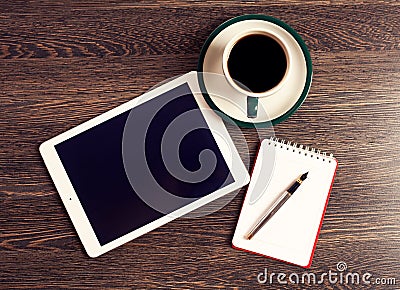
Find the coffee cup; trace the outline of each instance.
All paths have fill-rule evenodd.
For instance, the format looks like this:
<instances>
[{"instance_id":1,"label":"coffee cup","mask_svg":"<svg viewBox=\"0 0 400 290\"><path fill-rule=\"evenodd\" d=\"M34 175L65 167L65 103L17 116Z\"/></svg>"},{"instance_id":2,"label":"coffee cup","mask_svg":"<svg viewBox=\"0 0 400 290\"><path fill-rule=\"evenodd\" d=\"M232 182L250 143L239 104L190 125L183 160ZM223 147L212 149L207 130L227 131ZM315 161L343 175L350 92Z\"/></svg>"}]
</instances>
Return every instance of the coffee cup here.
<instances>
[{"instance_id":1,"label":"coffee cup","mask_svg":"<svg viewBox=\"0 0 400 290\"><path fill-rule=\"evenodd\" d=\"M223 73L228 83L237 91L247 96L247 118L256 118L257 116L259 98L265 98L271 96L280 90L283 89L289 73L291 64L291 56L289 52L288 45L285 41L278 33L258 28L242 31L236 35L228 42L223 51L222 61Z\"/></svg>"}]
</instances>

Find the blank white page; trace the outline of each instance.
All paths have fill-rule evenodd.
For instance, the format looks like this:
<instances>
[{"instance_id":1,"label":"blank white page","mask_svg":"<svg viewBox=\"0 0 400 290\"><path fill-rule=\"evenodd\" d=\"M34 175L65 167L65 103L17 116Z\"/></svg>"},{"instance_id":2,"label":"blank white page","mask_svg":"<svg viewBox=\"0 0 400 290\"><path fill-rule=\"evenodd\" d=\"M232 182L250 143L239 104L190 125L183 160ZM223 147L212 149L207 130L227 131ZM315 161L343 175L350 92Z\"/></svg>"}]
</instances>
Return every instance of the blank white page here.
<instances>
[{"instance_id":1,"label":"blank white page","mask_svg":"<svg viewBox=\"0 0 400 290\"><path fill-rule=\"evenodd\" d=\"M338 161L332 157L319 154L308 149L303 149L273 140L264 140L261 144L249 186L245 198L232 242L234 247L253 252L291 263L304 267L310 267L314 247L325 210ZM285 191L305 172L309 172L307 178L279 210L255 235L251 240L247 240L245 237L262 216L272 205L279 196Z\"/></svg>"}]
</instances>

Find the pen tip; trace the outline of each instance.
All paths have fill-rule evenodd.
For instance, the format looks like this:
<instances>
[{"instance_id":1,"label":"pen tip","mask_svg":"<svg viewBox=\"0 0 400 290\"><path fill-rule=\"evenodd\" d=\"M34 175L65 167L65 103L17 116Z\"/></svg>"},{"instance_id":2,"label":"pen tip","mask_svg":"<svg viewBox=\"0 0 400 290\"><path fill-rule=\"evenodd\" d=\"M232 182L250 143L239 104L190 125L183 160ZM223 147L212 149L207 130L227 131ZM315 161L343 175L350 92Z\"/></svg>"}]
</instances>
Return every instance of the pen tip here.
<instances>
[{"instance_id":1,"label":"pen tip","mask_svg":"<svg viewBox=\"0 0 400 290\"><path fill-rule=\"evenodd\" d=\"M307 172L303 174L300 178L303 182L307 177L309 172Z\"/></svg>"}]
</instances>

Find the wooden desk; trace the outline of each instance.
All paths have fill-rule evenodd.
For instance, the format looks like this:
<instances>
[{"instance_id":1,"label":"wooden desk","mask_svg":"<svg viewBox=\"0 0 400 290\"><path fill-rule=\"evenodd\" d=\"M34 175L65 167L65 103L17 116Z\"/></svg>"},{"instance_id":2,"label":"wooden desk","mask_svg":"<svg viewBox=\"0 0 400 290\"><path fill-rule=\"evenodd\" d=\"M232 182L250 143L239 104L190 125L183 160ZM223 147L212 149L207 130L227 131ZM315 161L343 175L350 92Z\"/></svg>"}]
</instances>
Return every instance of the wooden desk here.
<instances>
[{"instance_id":1,"label":"wooden desk","mask_svg":"<svg viewBox=\"0 0 400 290\"><path fill-rule=\"evenodd\" d=\"M304 273L301 268L231 249L231 240L243 198L244 190L226 207L202 219L179 219L95 259L88 258L82 247L39 155L38 146L43 141L141 94L162 80L196 69L200 48L212 30L225 20L241 14L262 13L282 19L298 31L310 49L314 66L313 84L308 98L296 114L275 128L275 136L335 153L340 164L310 272L320 274L335 269L338 261L345 261L350 272L370 272L374 277L397 278L397 285L369 288L394 289L400 285L400 198L400 149L400 63L400 9L398 1L357 1L353 4L343 0L322 1L276 0L255 3L234 1L125 1L120 4L109 1L93 0L66 5L59 1L3 1L0 5L0 280L0 288L88 287L181 288L241 287L245 289L272 286L258 284L256 276L266 268L269 272ZM246 130L253 165L257 141L253 131ZM352 288L345 285L324 283L310 288ZM305 285L281 285L274 283L271 288L305 288Z\"/></svg>"}]
</instances>

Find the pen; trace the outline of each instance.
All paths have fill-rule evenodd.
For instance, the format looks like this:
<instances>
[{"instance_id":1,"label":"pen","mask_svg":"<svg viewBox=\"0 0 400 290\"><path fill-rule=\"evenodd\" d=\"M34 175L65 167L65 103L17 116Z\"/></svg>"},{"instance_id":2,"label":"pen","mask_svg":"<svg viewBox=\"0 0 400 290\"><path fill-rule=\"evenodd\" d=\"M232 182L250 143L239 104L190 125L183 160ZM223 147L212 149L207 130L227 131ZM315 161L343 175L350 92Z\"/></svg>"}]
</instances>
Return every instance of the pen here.
<instances>
[{"instance_id":1,"label":"pen","mask_svg":"<svg viewBox=\"0 0 400 290\"><path fill-rule=\"evenodd\" d=\"M306 172L292 184L290 188L282 194L256 224L246 236L246 237L249 241L272 217L283 205L293 194L305 179L307 178L308 172Z\"/></svg>"}]
</instances>

